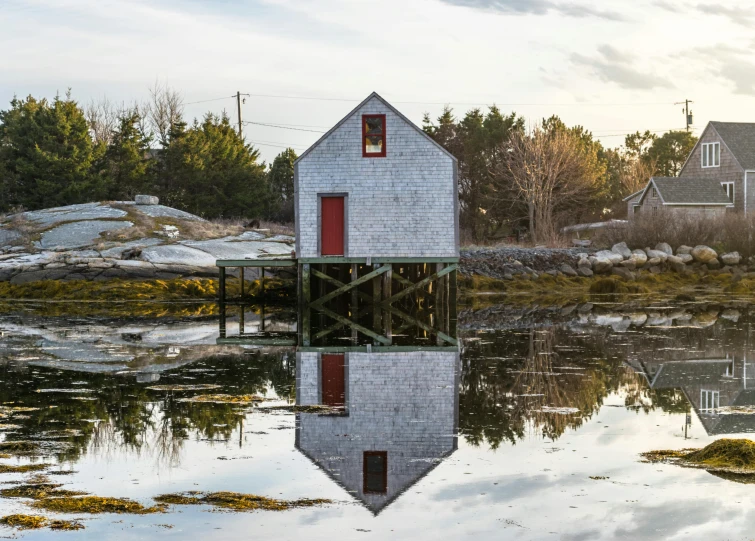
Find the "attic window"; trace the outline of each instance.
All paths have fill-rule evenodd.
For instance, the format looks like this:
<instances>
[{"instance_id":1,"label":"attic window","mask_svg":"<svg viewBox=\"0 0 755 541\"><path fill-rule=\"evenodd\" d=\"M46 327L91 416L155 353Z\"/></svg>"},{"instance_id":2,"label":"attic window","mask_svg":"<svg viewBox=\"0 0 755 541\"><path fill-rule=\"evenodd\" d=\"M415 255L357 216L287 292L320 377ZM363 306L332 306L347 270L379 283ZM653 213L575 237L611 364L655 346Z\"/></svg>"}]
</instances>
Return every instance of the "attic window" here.
<instances>
[{"instance_id":1,"label":"attic window","mask_svg":"<svg viewBox=\"0 0 755 541\"><path fill-rule=\"evenodd\" d=\"M362 143L363 157L386 157L385 118L385 114L377 114L375 115L362 115Z\"/></svg>"},{"instance_id":2,"label":"attic window","mask_svg":"<svg viewBox=\"0 0 755 541\"><path fill-rule=\"evenodd\" d=\"M701 152L702 168L715 167L720 167L720 142L714 142L712 143L705 143L701 145L702 154Z\"/></svg>"},{"instance_id":3,"label":"attic window","mask_svg":"<svg viewBox=\"0 0 755 541\"><path fill-rule=\"evenodd\" d=\"M363 493L387 493L387 451L365 451L363 454Z\"/></svg>"}]
</instances>

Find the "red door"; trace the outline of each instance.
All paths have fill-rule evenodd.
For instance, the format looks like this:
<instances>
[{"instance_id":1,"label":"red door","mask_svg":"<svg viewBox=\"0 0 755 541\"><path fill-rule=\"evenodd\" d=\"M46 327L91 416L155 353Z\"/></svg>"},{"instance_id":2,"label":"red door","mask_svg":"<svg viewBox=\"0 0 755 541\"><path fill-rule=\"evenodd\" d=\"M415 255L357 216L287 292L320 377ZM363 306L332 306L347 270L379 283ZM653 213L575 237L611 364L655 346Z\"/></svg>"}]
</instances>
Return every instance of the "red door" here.
<instances>
[{"instance_id":1,"label":"red door","mask_svg":"<svg viewBox=\"0 0 755 541\"><path fill-rule=\"evenodd\" d=\"M343 354L323 354L321 358L322 378L322 401L323 405L332 406L345 406L345 366Z\"/></svg>"},{"instance_id":2,"label":"red door","mask_svg":"<svg viewBox=\"0 0 755 541\"><path fill-rule=\"evenodd\" d=\"M321 197L321 256L344 256L344 197Z\"/></svg>"}]
</instances>

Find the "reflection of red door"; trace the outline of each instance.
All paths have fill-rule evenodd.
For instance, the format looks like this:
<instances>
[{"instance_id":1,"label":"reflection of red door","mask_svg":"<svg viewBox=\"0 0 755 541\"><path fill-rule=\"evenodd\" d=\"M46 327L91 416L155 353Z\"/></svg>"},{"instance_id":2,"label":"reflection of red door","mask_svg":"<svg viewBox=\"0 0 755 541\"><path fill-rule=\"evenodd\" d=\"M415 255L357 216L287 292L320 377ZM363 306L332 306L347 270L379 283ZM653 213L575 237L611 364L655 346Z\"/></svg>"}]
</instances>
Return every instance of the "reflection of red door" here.
<instances>
[{"instance_id":1,"label":"reflection of red door","mask_svg":"<svg viewBox=\"0 0 755 541\"><path fill-rule=\"evenodd\" d=\"M344 197L321 197L321 255L326 256L330 255L337 256L344 256Z\"/></svg>"},{"instance_id":2,"label":"reflection of red door","mask_svg":"<svg viewBox=\"0 0 755 541\"><path fill-rule=\"evenodd\" d=\"M322 401L323 405L332 406L345 406L345 366L343 354L323 354L321 359L322 375Z\"/></svg>"}]
</instances>

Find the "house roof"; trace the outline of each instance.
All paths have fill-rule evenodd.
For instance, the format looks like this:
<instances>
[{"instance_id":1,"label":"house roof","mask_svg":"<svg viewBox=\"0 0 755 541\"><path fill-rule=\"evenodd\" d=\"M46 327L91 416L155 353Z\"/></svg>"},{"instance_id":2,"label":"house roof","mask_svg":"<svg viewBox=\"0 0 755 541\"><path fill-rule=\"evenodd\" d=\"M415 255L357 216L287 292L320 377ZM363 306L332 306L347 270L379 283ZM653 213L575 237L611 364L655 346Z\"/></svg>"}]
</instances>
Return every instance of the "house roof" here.
<instances>
[{"instance_id":1,"label":"house roof","mask_svg":"<svg viewBox=\"0 0 755 541\"><path fill-rule=\"evenodd\" d=\"M755 170L755 123L726 122L714 121L709 122L714 128L726 145L742 168L746 170Z\"/></svg>"},{"instance_id":2,"label":"house roof","mask_svg":"<svg viewBox=\"0 0 755 541\"><path fill-rule=\"evenodd\" d=\"M295 162L296 163L300 161L325 140L347 120L353 115L369 101L375 97L379 100L396 115L413 128L455 162L458 161L451 153L433 139L419 127L406 117L376 92L373 92L346 115L334 126L329 130L304 152Z\"/></svg>"},{"instance_id":3,"label":"house roof","mask_svg":"<svg viewBox=\"0 0 755 541\"><path fill-rule=\"evenodd\" d=\"M629 195L623 199L621 200L624 201L628 201L638 196L644 192L645 188L643 188Z\"/></svg>"},{"instance_id":4,"label":"house roof","mask_svg":"<svg viewBox=\"0 0 755 541\"><path fill-rule=\"evenodd\" d=\"M646 192L651 185L655 186L664 205L729 205L733 203L726 194L719 180L689 177L652 177L644 191ZM644 192L642 198L646 197Z\"/></svg>"}]
</instances>

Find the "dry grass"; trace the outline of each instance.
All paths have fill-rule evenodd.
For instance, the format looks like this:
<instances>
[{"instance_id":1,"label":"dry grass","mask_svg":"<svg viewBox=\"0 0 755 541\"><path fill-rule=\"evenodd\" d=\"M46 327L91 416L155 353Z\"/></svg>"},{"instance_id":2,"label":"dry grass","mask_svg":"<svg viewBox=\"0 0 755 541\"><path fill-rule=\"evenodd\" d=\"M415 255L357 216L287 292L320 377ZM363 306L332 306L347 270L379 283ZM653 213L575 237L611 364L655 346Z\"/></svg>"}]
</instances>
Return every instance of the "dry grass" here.
<instances>
[{"instance_id":1,"label":"dry grass","mask_svg":"<svg viewBox=\"0 0 755 541\"><path fill-rule=\"evenodd\" d=\"M165 511L165 507L161 505L146 507L135 501L123 498L113 498L94 496L83 496L81 497L64 497L44 498L32 504L33 508L62 513L79 513L98 514L102 513L135 514L151 514Z\"/></svg>"},{"instance_id":2,"label":"dry grass","mask_svg":"<svg viewBox=\"0 0 755 541\"><path fill-rule=\"evenodd\" d=\"M755 254L755 217L747 217L741 213L730 212L721 217L693 218L673 215L669 213L660 213L655 216L639 216L626 225L598 230L593 237L594 246L608 247L615 243L625 241L631 249L652 247L661 242L665 242L676 248L682 245L694 246L699 245L709 245L721 253L737 251L745 258Z\"/></svg>"},{"instance_id":3,"label":"dry grass","mask_svg":"<svg viewBox=\"0 0 755 541\"><path fill-rule=\"evenodd\" d=\"M331 503L331 500L323 499L278 500L256 495L231 492L213 492L209 493L193 492L165 494L153 498L159 503L173 505L192 505L207 504L217 508L235 511L243 511L264 510L281 511L296 508L309 507Z\"/></svg>"},{"instance_id":4,"label":"dry grass","mask_svg":"<svg viewBox=\"0 0 755 541\"><path fill-rule=\"evenodd\" d=\"M45 527L49 520L43 516L35 515L12 514L14 515L8 515L0 518L0 523L12 527L22 530L37 529Z\"/></svg>"},{"instance_id":5,"label":"dry grass","mask_svg":"<svg viewBox=\"0 0 755 541\"><path fill-rule=\"evenodd\" d=\"M38 500L50 497L63 497L82 496L88 494L80 491L62 490L58 488L63 485L51 483L39 483L37 484L28 484L18 485L13 487L0 490L0 495L7 498L26 498Z\"/></svg>"}]
</instances>

